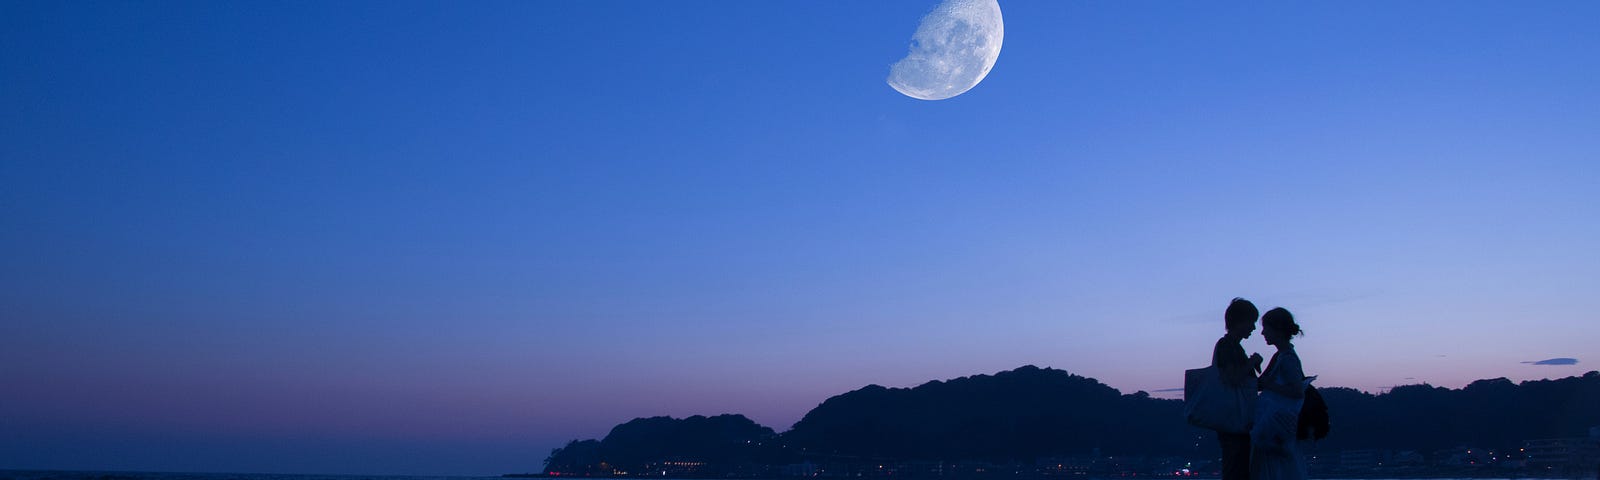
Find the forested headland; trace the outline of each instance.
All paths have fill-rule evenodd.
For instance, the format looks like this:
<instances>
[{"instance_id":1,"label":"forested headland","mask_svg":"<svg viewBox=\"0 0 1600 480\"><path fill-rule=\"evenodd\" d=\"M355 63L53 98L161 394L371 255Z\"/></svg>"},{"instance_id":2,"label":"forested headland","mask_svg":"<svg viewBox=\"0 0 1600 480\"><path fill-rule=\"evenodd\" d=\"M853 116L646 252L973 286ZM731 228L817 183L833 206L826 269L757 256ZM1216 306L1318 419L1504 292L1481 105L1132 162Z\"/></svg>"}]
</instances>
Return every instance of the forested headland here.
<instances>
[{"instance_id":1,"label":"forested headland","mask_svg":"<svg viewBox=\"0 0 1600 480\"><path fill-rule=\"evenodd\" d=\"M739 415L639 418L617 426L603 439L575 440L549 454L544 470L548 475L613 476L681 466L710 467L723 474L749 473L800 462L868 462L901 461L1028 463L1047 457L1083 455L1156 455L1210 457L1217 447L1210 433L1186 424L1181 400L1155 398L1143 391L1125 394L1096 380L1060 370L1027 366L1008 371L930 382L908 389L871 385L827 399L783 433ZM1424 385L1400 386L1378 395L1338 386L1319 388L1330 409L1331 434L1317 445L1319 451L1383 449L1429 452L1461 446L1512 449L1532 439L1586 436L1590 427L1600 425L1600 371L1580 376L1516 383L1503 378L1476 381L1458 390Z\"/></svg>"}]
</instances>

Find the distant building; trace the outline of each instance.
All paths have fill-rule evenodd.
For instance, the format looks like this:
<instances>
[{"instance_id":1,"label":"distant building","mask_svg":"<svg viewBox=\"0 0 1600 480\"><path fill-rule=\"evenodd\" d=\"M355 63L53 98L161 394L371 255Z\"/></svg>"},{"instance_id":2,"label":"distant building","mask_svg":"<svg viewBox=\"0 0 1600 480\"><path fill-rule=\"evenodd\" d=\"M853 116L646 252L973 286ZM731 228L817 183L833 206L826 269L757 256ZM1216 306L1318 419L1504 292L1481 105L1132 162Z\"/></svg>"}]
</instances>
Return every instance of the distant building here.
<instances>
[{"instance_id":1,"label":"distant building","mask_svg":"<svg viewBox=\"0 0 1600 480\"><path fill-rule=\"evenodd\" d=\"M1490 457L1487 450L1464 446L1435 451L1432 458L1435 464L1439 466L1450 467L1477 466L1487 465Z\"/></svg>"},{"instance_id":2,"label":"distant building","mask_svg":"<svg viewBox=\"0 0 1600 480\"><path fill-rule=\"evenodd\" d=\"M818 475L818 465L807 460L800 463L784 465L781 469L781 474L786 477L810 477Z\"/></svg>"},{"instance_id":3,"label":"distant building","mask_svg":"<svg viewBox=\"0 0 1600 480\"><path fill-rule=\"evenodd\" d=\"M1388 452L1383 450L1369 449L1363 449L1361 450L1346 450L1341 452L1339 458L1339 465L1341 469L1348 471L1369 471L1382 467L1388 456Z\"/></svg>"},{"instance_id":4,"label":"distant building","mask_svg":"<svg viewBox=\"0 0 1600 480\"><path fill-rule=\"evenodd\" d=\"M1594 448L1600 449L1600 426L1596 426L1589 429L1589 433L1591 444ZM1594 458L1591 463L1595 465L1596 476L1596 480L1600 480L1600 458Z\"/></svg>"},{"instance_id":5,"label":"distant building","mask_svg":"<svg viewBox=\"0 0 1600 480\"><path fill-rule=\"evenodd\" d=\"M1036 463L1037 469L1042 476L1051 477L1063 476L1068 477L1079 477L1091 474L1095 465L1095 459L1091 457L1073 456L1075 457L1047 457L1038 459Z\"/></svg>"},{"instance_id":6,"label":"distant building","mask_svg":"<svg viewBox=\"0 0 1600 480\"><path fill-rule=\"evenodd\" d=\"M1562 438L1530 440L1525 443L1526 464L1529 470L1535 473L1566 475L1582 474L1593 470L1600 461L1600 445L1590 438L1574 437Z\"/></svg>"},{"instance_id":7,"label":"distant building","mask_svg":"<svg viewBox=\"0 0 1600 480\"><path fill-rule=\"evenodd\" d=\"M1401 468L1422 467L1426 466L1426 462L1421 454L1415 451L1402 451L1392 455L1386 463L1388 465Z\"/></svg>"},{"instance_id":8,"label":"distant building","mask_svg":"<svg viewBox=\"0 0 1600 480\"><path fill-rule=\"evenodd\" d=\"M1320 475L1339 468L1339 459L1337 453L1331 454L1324 452L1310 452L1305 455L1305 459L1310 473ZM1220 474L1220 469L1213 469L1218 473ZM1213 470L1205 470L1204 471L1210 472Z\"/></svg>"},{"instance_id":9,"label":"distant building","mask_svg":"<svg viewBox=\"0 0 1600 480\"><path fill-rule=\"evenodd\" d=\"M653 476L657 474L664 477L692 477L701 476L707 473L707 466L705 462L685 460L670 459L661 461L646 465L647 470L645 474Z\"/></svg>"},{"instance_id":10,"label":"distant building","mask_svg":"<svg viewBox=\"0 0 1600 480\"><path fill-rule=\"evenodd\" d=\"M891 474L895 475L918 478L936 478L944 476L945 470L944 462L940 461L907 461L898 463L894 466Z\"/></svg>"}]
</instances>

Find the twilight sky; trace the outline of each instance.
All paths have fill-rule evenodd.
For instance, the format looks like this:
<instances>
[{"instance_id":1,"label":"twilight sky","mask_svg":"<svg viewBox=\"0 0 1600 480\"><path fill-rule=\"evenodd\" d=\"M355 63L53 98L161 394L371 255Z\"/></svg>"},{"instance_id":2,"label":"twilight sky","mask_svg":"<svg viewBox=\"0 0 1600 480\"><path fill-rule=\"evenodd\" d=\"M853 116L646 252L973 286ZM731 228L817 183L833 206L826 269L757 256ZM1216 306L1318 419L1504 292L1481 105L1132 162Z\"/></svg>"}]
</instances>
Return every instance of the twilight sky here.
<instances>
[{"instance_id":1,"label":"twilight sky","mask_svg":"<svg viewBox=\"0 0 1600 480\"><path fill-rule=\"evenodd\" d=\"M931 2L50 2L0 0L0 467L334 473L494 474L537 470L549 449L639 416L742 413L781 432L827 397L872 383L900 386L1037 364L1094 377L1125 392L1181 387L1182 370L1206 365L1227 301L1236 295L1294 311L1308 332L1298 350L1320 384L1376 390L1410 382L1459 387L1476 378L1538 379L1582 374L1600 361L1600 28L1600 2L1342 2L1329 4L1003 1L1006 43L992 74L967 94L935 103L902 97L883 82ZM1246 349L1271 353L1257 334Z\"/></svg>"}]
</instances>

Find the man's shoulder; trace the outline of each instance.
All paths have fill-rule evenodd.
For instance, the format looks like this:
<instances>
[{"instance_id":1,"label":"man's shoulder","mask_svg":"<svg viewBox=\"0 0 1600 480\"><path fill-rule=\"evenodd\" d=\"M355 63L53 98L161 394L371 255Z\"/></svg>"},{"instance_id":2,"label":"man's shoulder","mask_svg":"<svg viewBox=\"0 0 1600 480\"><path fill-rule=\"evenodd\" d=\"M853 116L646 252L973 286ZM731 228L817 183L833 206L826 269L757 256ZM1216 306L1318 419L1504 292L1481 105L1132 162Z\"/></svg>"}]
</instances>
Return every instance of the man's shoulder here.
<instances>
[{"instance_id":1,"label":"man's shoulder","mask_svg":"<svg viewBox=\"0 0 1600 480\"><path fill-rule=\"evenodd\" d=\"M1228 336L1225 336L1219 339L1213 351L1213 364L1226 364L1230 365L1244 361L1246 357L1245 351L1238 340Z\"/></svg>"}]
</instances>

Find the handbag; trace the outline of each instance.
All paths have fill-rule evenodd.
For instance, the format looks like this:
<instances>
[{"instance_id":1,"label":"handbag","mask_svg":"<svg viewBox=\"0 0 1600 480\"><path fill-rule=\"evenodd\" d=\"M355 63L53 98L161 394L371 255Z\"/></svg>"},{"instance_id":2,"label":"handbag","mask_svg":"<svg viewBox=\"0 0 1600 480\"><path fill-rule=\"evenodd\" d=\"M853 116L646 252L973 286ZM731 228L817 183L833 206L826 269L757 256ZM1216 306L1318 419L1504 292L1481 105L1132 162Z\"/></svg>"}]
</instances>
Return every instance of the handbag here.
<instances>
[{"instance_id":1,"label":"handbag","mask_svg":"<svg viewBox=\"0 0 1600 480\"><path fill-rule=\"evenodd\" d=\"M1261 393L1256 419L1250 431L1252 447L1259 453L1278 455L1286 455L1293 451L1293 443L1297 441L1298 421L1305 398L1290 398L1269 390ZM1312 376L1304 379L1296 386L1300 389L1308 388L1316 377Z\"/></svg>"},{"instance_id":2,"label":"handbag","mask_svg":"<svg viewBox=\"0 0 1600 480\"><path fill-rule=\"evenodd\" d=\"M1254 420L1256 398L1254 386L1233 386L1223 383L1219 370L1214 365L1203 368L1186 370L1184 388L1184 408L1186 420L1192 425L1224 433L1248 433L1250 425Z\"/></svg>"}]
</instances>

